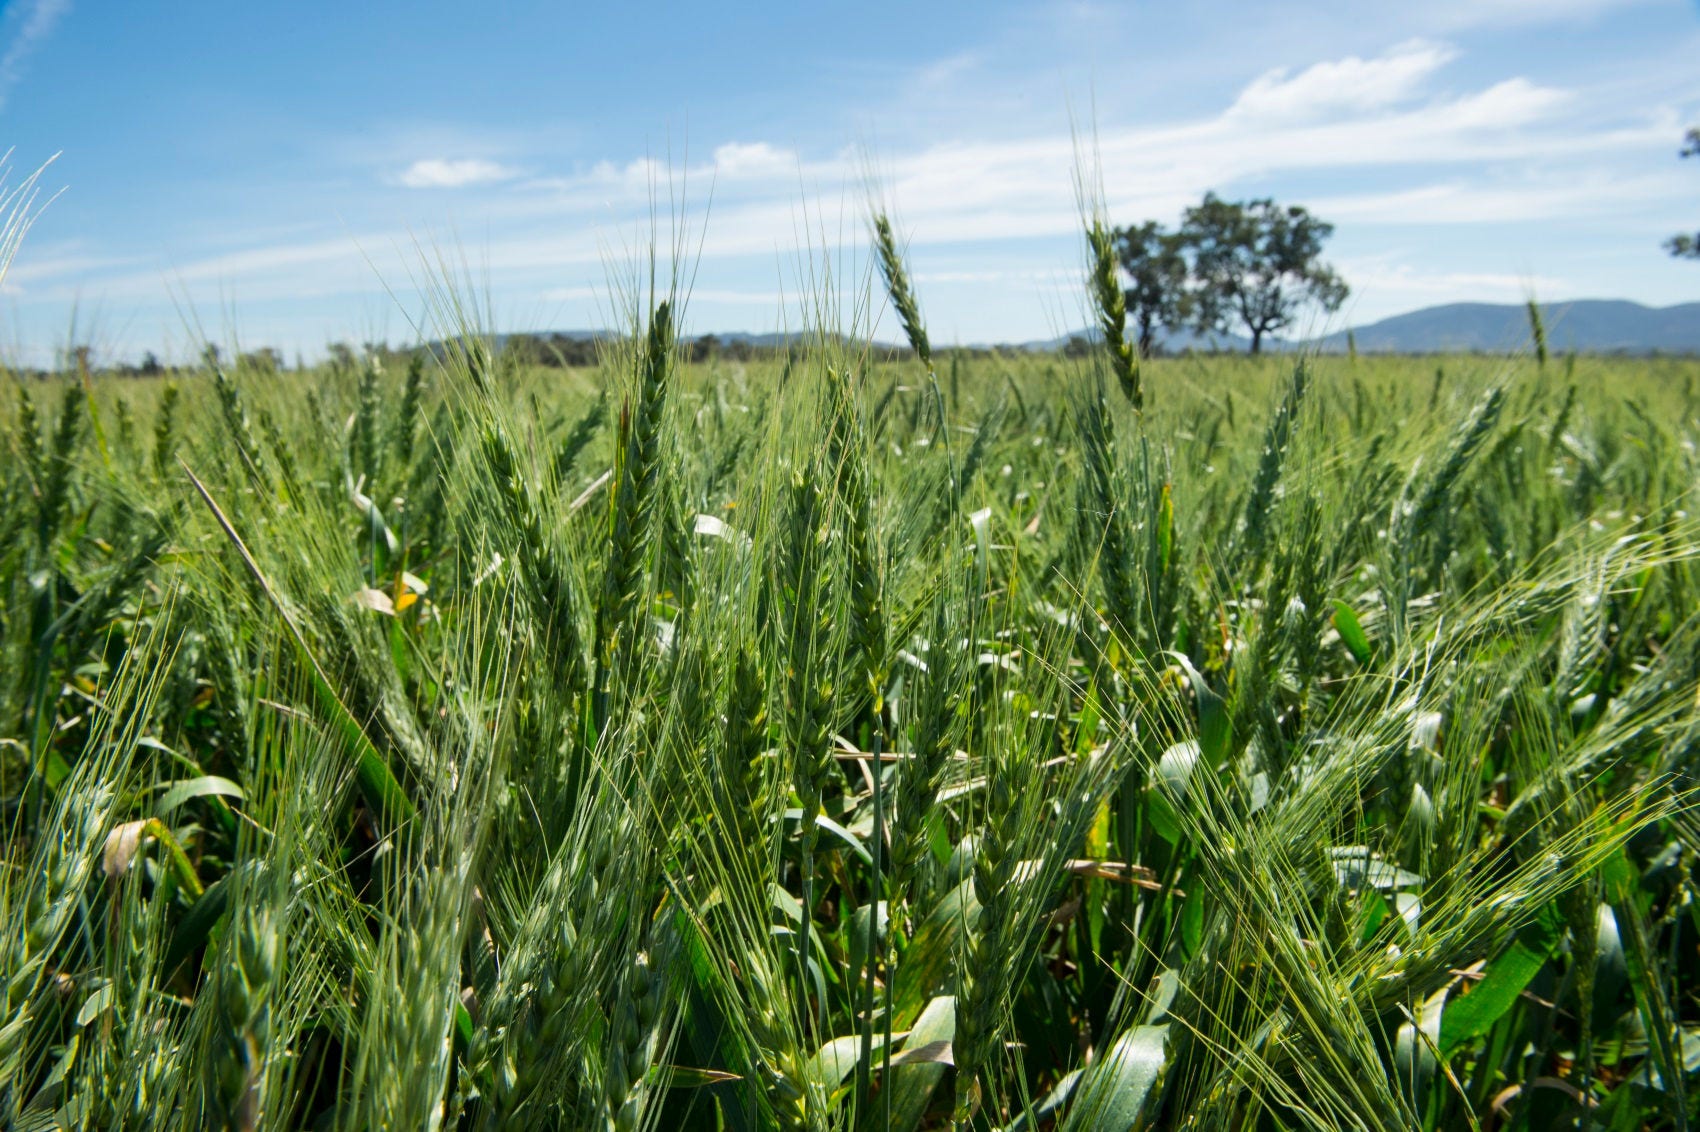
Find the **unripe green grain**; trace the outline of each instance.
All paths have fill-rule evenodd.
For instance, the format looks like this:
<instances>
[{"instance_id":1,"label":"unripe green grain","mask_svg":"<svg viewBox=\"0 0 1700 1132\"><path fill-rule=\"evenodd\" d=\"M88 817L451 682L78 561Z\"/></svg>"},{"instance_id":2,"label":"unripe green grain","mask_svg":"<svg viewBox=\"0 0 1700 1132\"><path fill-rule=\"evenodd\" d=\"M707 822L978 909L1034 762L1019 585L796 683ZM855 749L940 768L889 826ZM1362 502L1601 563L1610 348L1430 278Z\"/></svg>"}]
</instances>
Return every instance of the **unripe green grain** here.
<instances>
[{"instance_id":1,"label":"unripe green grain","mask_svg":"<svg viewBox=\"0 0 1700 1132\"><path fill-rule=\"evenodd\" d=\"M502 507L517 539L519 558L531 583L530 595L543 630L542 638L556 681L569 697L584 688L584 663L578 612L578 588L566 557L552 532L546 529L540 507L521 470L518 452L505 431L491 424L482 433L482 449Z\"/></svg>"},{"instance_id":2,"label":"unripe green grain","mask_svg":"<svg viewBox=\"0 0 1700 1132\"><path fill-rule=\"evenodd\" d=\"M38 544L44 549L48 547L57 531L67 503L76 447L81 424L86 408L86 398L81 385L68 384L65 388L50 450L41 458L43 464L38 511Z\"/></svg>"},{"instance_id":3,"label":"unripe green grain","mask_svg":"<svg viewBox=\"0 0 1700 1132\"><path fill-rule=\"evenodd\" d=\"M595 682L595 727L600 732L608 724L616 655L641 636L645 611L642 607L643 574L662 491L662 440L669 380L674 362L674 333L670 304L664 301L655 307L637 364L635 399L628 400L619 417L614 490L610 500L609 549L597 610L594 642Z\"/></svg>"},{"instance_id":4,"label":"unripe green grain","mask_svg":"<svg viewBox=\"0 0 1700 1132\"><path fill-rule=\"evenodd\" d=\"M1126 300L1120 284L1114 232L1102 219L1093 218L1086 231L1090 261L1090 288L1104 341L1110 357L1111 368L1122 390L1136 411L1143 409L1143 394L1139 363L1132 345L1125 336Z\"/></svg>"},{"instance_id":5,"label":"unripe green grain","mask_svg":"<svg viewBox=\"0 0 1700 1132\"><path fill-rule=\"evenodd\" d=\"M405 470L411 468L419 425L423 417L424 375L424 352L416 349L410 356L402 400L392 426L391 446L395 454L398 466Z\"/></svg>"},{"instance_id":6,"label":"unripe green grain","mask_svg":"<svg viewBox=\"0 0 1700 1132\"><path fill-rule=\"evenodd\" d=\"M930 344L903 258L898 248L889 218L883 212L874 214L872 221L875 249L880 271L893 307L897 312L907 338L925 368L930 372L933 368Z\"/></svg>"},{"instance_id":7,"label":"unripe green grain","mask_svg":"<svg viewBox=\"0 0 1700 1132\"><path fill-rule=\"evenodd\" d=\"M223 420L230 438L256 490L268 495L272 492L268 469L253 433L240 391L222 368L214 365L212 373Z\"/></svg>"}]
</instances>

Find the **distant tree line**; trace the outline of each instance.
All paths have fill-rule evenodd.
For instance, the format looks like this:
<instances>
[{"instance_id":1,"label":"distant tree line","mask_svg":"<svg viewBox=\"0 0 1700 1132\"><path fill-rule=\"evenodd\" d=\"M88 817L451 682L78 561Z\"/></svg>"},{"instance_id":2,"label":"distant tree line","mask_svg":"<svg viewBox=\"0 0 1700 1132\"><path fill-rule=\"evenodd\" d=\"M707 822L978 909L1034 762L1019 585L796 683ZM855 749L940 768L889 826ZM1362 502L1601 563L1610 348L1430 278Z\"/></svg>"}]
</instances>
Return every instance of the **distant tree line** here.
<instances>
[{"instance_id":1,"label":"distant tree line","mask_svg":"<svg viewBox=\"0 0 1700 1132\"><path fill-rule=\"evenodd\" d=\"M1320 254L1334 227L1299 206L1283 206L1268 198L1229 202L1210 192L1199 205L1186 209L1179 226L1172 231L1153 221L1115 229L1115 246L1125 286L1125 303L1141 357L1154 353L1159 331L1193 330L1204 335L1244 330L1252 354L1260 353L1266 337L1290 326L1312 305L1329 314L1340 309L1350 290ZM576 368L597 366L608 340L605 336L555 333L506 335L501 348L508 362L529 367ZM699 363L716 359L745 362L785 355L787 344L709 335L686 339L680 344L688 360ZM359 349L341 341L328 346L328 365L353 370L363 357L386 360L406 355L384 343L364 342ZM275 348L265 347L237 355L237 369L275 374L287 367ZM114 363L100 371L126 376L155 376L167 370L151 350L137 363ZM1699 233L1673 235L1664 245L1673 257L1700 259ZM90 373L95 369L88 345L66 351L58 371ZM1680 157L1700 157L1700 126L1687 129ZM222 363L219 347L207 344L201 361L209 367ZM1090 350L1087 339L1077 336L1063 345L1065 354ZM1010 346L966 350L971 357L1013 352ZM17 376L47 377L49 370L14 370Z\"/></svg>"},{"instance_id":2,"label":"distant tree line","mask_svg":"<svg viewBox=\"0 0 1700 1132\"><path fill-rule=\"evenodd\" d=\"M1234 203L1207 192L1201 204L1187 209L1178 228L1171 231L1152 221L1115 230L1116 250L1124 276L1126 305L1142 357L1153 353L1157 332L1191 329L1203 334L1244 328L1253 354L1261 352L1265 337L1293 324L1302 311L1313 305L1328 313L1338 310L1349 293L1347 285L1319 256L1334 227L1298 206L1283 206L1267 198Z\"/></svg>"},{"instance_id":3,"label":"distant tree line","mask_svg":"<svg viewBox=\"0 0 1700 1132\"><path fill-rule=\"evenodd\" d=\"M1289 326L1311 305L1329 313L1340 309L1349 288L1320 256L1334 227L1298 206L1283 206L1267 198L1235 202L1207 193L1200 204L1187 209L1173 232L1152 221L1114 230L1115 248L1123 278L1126 308L1142 357L1154 352L1158 330L1194 329L1202 335L1244 328L1252 354L1260 353L1266 337ZM501 339L503 362L521 367L582 368L597 366L612 336L553 332L508 334ZM709 335L683 339L680 347L689 362L765 360L787 354L787 342ZM334 343L326 349L330 369L352 371L372 359L384 366L410 355L383 342ZM273 375L287 368L280 351L266 347L237 354L235 369ZM150 377L166 370L150 350L137 365L111 364L103 372ZM87 346L78 348L65 358L64 370L93 370ZM1675 255L1700 255L1692 237L1678 236L1669 243ZM201 360L206 368L224 364L218 345L208 343ZM1013 346L965 350L969 356L1015 352ZM1687 154L1700 151L1700 132L1690 130ZM1085 341L1065 343L1065 353L1085 348ZM893 356L908 353L906 347L889 347Z\"/></svg>"},{"instance_id":4,"label":"distant tree line","mask_svg":"<svg viewBox=\"0 0 1700 1132\"><path fill-rule=\"evenodd\" d=\"M327 345L324 360L310 364L297 355L292 365L274 346L242 351L230 357L217 344L205 344L195 362L165 363L152 350L143 352L139 361L97 359L91 346L78 346L62 352L56 363L48 368L12 367L7 371L17 378L47 379L56 375L86 373L122 377L157 377L193 369L221 368L234 373L262 376L321 368L337 373L354 374L375 363L379 369L405 368L415 353L433 354L445 348L441 341L411 346L393 346L386 342L334 342ZM503 366L524 369L594 368L600 365L615 335L552 333L516 333L499 336L496 354ZM797 348L795 344L779 338L724 337L708 334L681 339L678 349L687 361L698 364L716 360L742 363L782 359ZM965 357L1012 356L1023 352L1022 346L956 347L952 351ZM907 346L881 344L878 355L889 360L913 355Z\"/></svg>"},{"instance_id":5,"label":"distant tree line","mask_svg":"<svg viewBox=\"0 0 1700 1132\"><path fill-rule=\"evenodd\" d=\"M593 367L598 365L602 353L613 340L613 335L566 334L556 332L543 334L522 333L505 336L502 352L510 361L529 367L570 368ZM784 355L789 347L783 342L753 341L745 337L723 338L712 334L683 338L678 345L686 361L697 363L718 360L741 362L768 359Z\"/></svg>"}]
</instances>

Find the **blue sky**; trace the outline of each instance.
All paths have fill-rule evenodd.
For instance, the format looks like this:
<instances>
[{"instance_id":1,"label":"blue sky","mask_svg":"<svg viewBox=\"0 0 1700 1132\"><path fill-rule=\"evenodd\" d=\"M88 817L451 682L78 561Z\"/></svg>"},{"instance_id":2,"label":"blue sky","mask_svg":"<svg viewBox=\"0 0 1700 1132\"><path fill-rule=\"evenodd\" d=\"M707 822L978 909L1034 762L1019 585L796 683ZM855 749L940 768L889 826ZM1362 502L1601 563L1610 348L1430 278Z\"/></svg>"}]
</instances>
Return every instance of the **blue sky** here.
<instances>
[{"instance_id":1,"label":"blue sky","mask_svg":"<svg viewBox=\"0 0 1700 1132\"><path fill-rule=\"evenodd\" d=\"M199 338L317 355L330 340L412 340L444 262L500 330L608 326L618 315L609 291L658 223L664 247L681 216L694 279L686 326L696 332L793 326L825 270L851 296L867 281L863 212L871 173L905 236L935 342L1030 341L1082 324L1076 137L1092 134L1111 219L1173 221L1205 191L1305 204L1337 227L1326 254L1354 288L1334 327L1446 301L1627 297L1658 306L1700 298L1700 264L1670 261L1659 245L1672 232L1700 229L1700 161L1676 159L1684 127L1700 123L1700 9L1693 0L1446 0L1387 6L1324 0L1286 9L1255 3L645 4L642 22L613 6L532 3L142 4L15 0L0 15L0 147L12 146L12 183L58 152L41 185L59 194L37 219L0 290L0 352L37 363L74 334L104 357L193 356ZM876 310L881 338L898 337L894 318Z\"/></svg>"}]
</instances>

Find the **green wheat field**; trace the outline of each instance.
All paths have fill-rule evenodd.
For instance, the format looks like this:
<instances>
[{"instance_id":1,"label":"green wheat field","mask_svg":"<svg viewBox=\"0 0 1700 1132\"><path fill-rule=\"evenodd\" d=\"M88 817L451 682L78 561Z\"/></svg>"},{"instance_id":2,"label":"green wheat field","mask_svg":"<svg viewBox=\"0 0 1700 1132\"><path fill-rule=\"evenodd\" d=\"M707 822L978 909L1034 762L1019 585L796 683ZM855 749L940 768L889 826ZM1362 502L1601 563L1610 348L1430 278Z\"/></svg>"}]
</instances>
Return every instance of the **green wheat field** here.
<instances>
[{"instance_id":1,"label":"green wheat field","mask_svg":"<svg viewBox=\"0 0 1700 1132\"><path fill-rule=\"evenodd\" d=\"M907 334L901 351L821 324L766 358L683 360L681 290L628 288L630 324L590 368L523 365L462 325L433 346L290 372L211 364L152 377L10 378L0 414L0 786L7 836L0 886L0 1123L12 1128L615 1129L1682 1129L1700 1114L1700 825L1691 801L1700 750L1700 361L1583 357L1133 357L1100 228L1080 290L1107 333L1085 354L973 354L932 345L889 226L875 219L876 264L861 306Z\"/></svg>"}]
</instances>

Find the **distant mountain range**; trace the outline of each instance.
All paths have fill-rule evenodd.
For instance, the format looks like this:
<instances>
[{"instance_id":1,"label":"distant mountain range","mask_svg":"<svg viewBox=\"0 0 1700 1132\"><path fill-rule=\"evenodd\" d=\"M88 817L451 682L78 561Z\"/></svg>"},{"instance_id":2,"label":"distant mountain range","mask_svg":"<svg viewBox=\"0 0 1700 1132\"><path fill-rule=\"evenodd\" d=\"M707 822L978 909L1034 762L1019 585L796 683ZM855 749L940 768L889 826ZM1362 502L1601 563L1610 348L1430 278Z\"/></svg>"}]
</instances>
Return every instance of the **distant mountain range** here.
<instances>
[{"instance_id":1,"label":"distant mountain range","mask_svg":"<svg viewBox=\"0 0 1700 1132\"><path fill-rule=\"evenodd\" d=\"M1571 350L1601 353L1700 353L1700 301L1657 309L1622 300L1579 300L1541 305L1549 349L1558 354ZM1527 308L1521 305L1458 303L1426 308L1352 329L1351 333L1360 352L1414 353L1475 351L1510 352L1532 348ZM1343 331L1306 343L1305 347L1330 352L1347 350L1347 332Z\"/></svg>"},{"instance_id":2,"label":"distant mountain range","mask_svg":"<svg viewBox=\"0 0 1700 1132\"><path fill-rule=\"evenodd\" d=\"M1345 353L1350 333L1358 352L1416 354L1462 352L1513 353L1532 349L1527 309L1521 304L1454 303L1426 308L1313 339L1300 341L1266 340L1266 350ZM1700 301L1656 309L1625 300L1578 300L1541 305L1550 351L1555 352L1700 354ZM1185 330L1159 336L1159 347L1168 354L1194 350L1245 351L1249 344L1247 338L1231 334L1201 335ZM784 347L789 336L777 333L720 332L711 335L723 344L740 344L760 349ZM1015 348L1038 352L1061 349L1073 338L1097 339L1100 333L1094 327L1052 339L1018 344ZM605 336L601 332L579 330L538 333L535 337L557 337L581 341ZM508 336L500 335L495 342L499 349Z\"/></svg>"},{"instance_id":3,"label":"distant mountain range","mask_svg":"<svg viewBox=\"0 0 1700 1132\"><path fill-rule=\"evenodd\" d=\"M1298 341L1266 340L1266 350L1345 353L1350 335L1359 352L1415 354L1461 352L1509 353L1533 349L1527 307L1521 304L1454 303L1426 308L1317 338ZM1551 352L1700 354L1700 302L1655 308L1624 300L1580 300L1540 305ZM1249 341L1238 335L1201 336L1185 331L1158 337L1163 352L1178 353L1188 349L1244 351ZM1100 333L1095 328L1049 341L1027 344L1031 349L1057 349L1079 335L1096 339Z\"/></svg>"}]
</instances>

